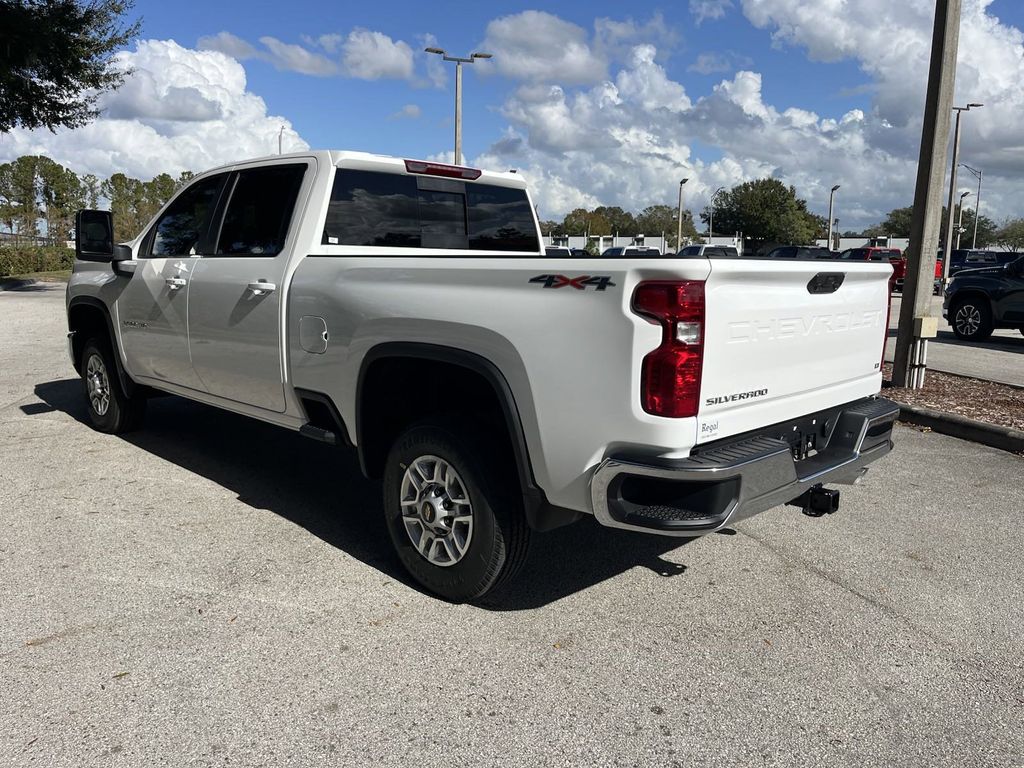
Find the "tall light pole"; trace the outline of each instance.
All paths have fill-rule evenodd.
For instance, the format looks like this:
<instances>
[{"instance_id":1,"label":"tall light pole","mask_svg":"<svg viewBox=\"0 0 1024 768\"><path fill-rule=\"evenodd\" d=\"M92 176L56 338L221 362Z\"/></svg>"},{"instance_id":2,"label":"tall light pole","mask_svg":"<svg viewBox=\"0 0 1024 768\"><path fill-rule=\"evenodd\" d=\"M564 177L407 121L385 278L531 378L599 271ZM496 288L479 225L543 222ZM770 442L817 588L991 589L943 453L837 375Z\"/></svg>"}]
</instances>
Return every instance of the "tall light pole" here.
<instances>
[{"instance_id":1,"label":"tall light pole","mask_svg":"<svg viewBox=\"0 0 1024 768\"><path fill-rule=\"evenodd\" d=\"M473 64L478 59L491 59L493 54L478 52L474 52L468 57L457 57L448 55L444 49L433 47L427 47L424 52L441 55L444 61L455 62L456 66L455 95L455 165L461 165L462 161L462 64Z\"/></svg>"},{"instance_id":2,"label":"tall light pole","mask_svg":"<svg viewBox=\"0 0 1024 768\"><path fill-rule=\"evenodd\" d=\"M943 251L944 255L943 262L943 285L947 284L949 276L950 256L953 239L952 235L954 226L953 215L953 209L954 197L957 185L957 175L960 138L960 123L962 113L976 107L983 107L982 103L969 103L964 107L951 107L956 114L954 133L952 166L947 207L947 226L945 234Z\"/></svg>"},{"instance_id":3,"label":"tall light pole","mask_svg":"<svg viewBox=\"0 0 1024 768\"><path fill-rule=\"evenodd\" d=\"M679 184L678 212L677 231L677 254L681 249L682 216L683 208L683 186L688 182L688 178L683 178Z\"/></svg>"},{"instance_id":4,"label":"tall light pole","mask_svg":"<svg viewBox=\"0 0 1024 768\"><path fill-rule=\"evenodd\" d=\"M711 244L713 236L713 221L715 202L717 197L720 192L724 191L724 187L718 187L711 196L710 203L709 221L708 232L708 245Z\"/></svg>"},{"instance_id":5,"label":"tall light pole","mask_svg":"<svg viewBox=\"0 0 1024 768\"><path fill-rule=\"evenodd\" d=\"M278 137L279 151L279 155L283 154L282 153L282 139L285 126L281 125Z\"/></svg>"},{"instance_id":6,"label":"tall light pole","mask_svg":"<svg viewBox=\"0 0 1024 768\"><path fill-rule=\"evenodd\" d=\"M972 243L972 249L976 248L977 228L980 211L980 201L983 173L981 170L975 169L965 164L960 164L978 179L978 185L976 198L976 202Z\"/></svg>"},{"instance_id":7,"label":"tall light pole","mask_svg":"<svg viewBox=\"0 0 1024 768\"><path fill-rule=\"evenodd\" d=\"M960 240L963 229L962 225L963 211L963 200L972 193L970 191L966 191L961 193L959 201L959 211L957 224L956 245L956 250L960 250Z\"/></svg>"},{"instance_id":8,"label":"tall light pole","mask_svg":"<svg viewBox=\"0 0 1024 768\"><path fill-rule=\"evenodd\" d=\"M834 198L836 191L840 189L841 185L837 184L831 188L829 204L828 225L827 248L831 252L833 249L833 214Z\"/></svg>"}]
</instances>

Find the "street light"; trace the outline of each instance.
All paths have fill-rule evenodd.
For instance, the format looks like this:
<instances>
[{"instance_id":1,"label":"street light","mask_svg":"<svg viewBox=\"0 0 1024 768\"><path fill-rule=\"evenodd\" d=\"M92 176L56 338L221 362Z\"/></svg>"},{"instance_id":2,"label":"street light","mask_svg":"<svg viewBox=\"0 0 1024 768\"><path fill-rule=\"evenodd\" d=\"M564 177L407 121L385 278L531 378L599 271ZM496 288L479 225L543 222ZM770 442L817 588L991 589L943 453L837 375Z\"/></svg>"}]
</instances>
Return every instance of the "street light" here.
<instances>
[{"instance_id":1,"label":"street light","mask_svg":"<svg viewBox=\"0 0 1024 768\"><path fill-rule=\"evenodd\" d=\"M947 208L947 225L944 242L943 275L943 286L948 282L950 261L950 252L952 248L953 216L953 205L955 192L957 185L957 173L960 138L960 122L962 112L969 111L973 108L982 107L982 103L969 103L964 107L955 106L951 109L956 112L956 117L954 133L952 166Z\"/></svg>"},{"instance_id":2,"label":"street light","mask_svg":"<svg viewBox=\"0 0 1024 768\"><path fill-rule=\"evenodd\" d=\"M965 164L960 164L978 179L978 186L977 191L973 233L972 244L972 249L976 248L977 230L980 209L980 201L983 173L981 170L975 169Z\"/></svg>"},{"instance_id":3,"label":"street light","mask_svg":"<svg viewBox=\"0 0 1024 768\"><path fill-rule=\"evenodd\" d=\"M677 254L681 249L682 216L683 206L683 186L688 182L688 178L683 178L679 184L678 220L677 227Z\"/></svg>"},{"instance_id":4,"label":"street light","mask_svg":"<svg viewBox=\"0 0 1024 768\"><path fill-rule=\"evenodd\" d=\"M963 212L963 200L972 193L969 191L965 191L960 195L956 242L956 249L960 250L960 241L963 230L962 224Z\"/></svg>"},{"instance_id":5,"label":"street light","mask_svg":"<svg viewBox=\"0 0 1024 768\"><path fill-rule=\"evenodd\" d=\"M837 184L831 188L830 196L828 222L829 222L828 231L828 237L826 247L830 252L833 248L833 209L835 192L840 189L841 185Z\"/></svg>"},{"instance_id":6,"label":"street light","mask_svg":"<svg viewBox=\"0 0 1024 768\"><path fill-rule=\"evenodd\" d=\"M459 57L449 56L445 50L437 47L427 47L425 52L442 56L443 60L456 63L455 110L455 164L460 165L462 160L462 64L471 64L480 59L491 59L493 54L478 52L474 52L468 57Z\"/></svg>"},{"instance_id":7,"label":"street light","mask_svg":"<svg viewBox=\"0 0 1024 768\"><path fill-rule=\"evenodd\" d=\"M720 192L724 191L724 187L718 187L711 196L710 203L709 223L708 232L708 245L710 245L713 237L713 220L715 201Z\"/></svg>"}]
</instances>

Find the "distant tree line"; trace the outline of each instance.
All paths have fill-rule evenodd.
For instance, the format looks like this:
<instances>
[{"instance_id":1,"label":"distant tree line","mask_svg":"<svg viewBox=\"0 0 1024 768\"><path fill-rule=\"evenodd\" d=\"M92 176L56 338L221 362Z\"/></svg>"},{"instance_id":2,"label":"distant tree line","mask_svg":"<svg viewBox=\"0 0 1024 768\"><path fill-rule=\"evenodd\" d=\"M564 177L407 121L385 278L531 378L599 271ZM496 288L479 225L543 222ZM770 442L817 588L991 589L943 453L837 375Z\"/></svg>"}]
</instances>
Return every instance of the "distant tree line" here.
<instances>
[{"instance_id":1,"label":"distant tree line","mask_svg":"<svg viewBox=\"0 0 1024 768\"><path fill-rule=\"evenodd\" d=\"M977 238L974 237L976 212L974 208L965 206L963 210L960 248L970 248L973 242L977 248L985 248L995 245L1014 252L1024 250L1024 218L1007 218L1001 226L984 214L977 217ZM845 232L844 236L884 237L889 236L904 238L910 238L913 210L912 206L891 209L882 223L859 232ZM945 236L948 219L948 209L943 206L940 231L940 244ZM954 215L960 223L960 206L954 205Z\"/></svg>"},{"instance_id":2,"label":"distant tree line","mask_svg":"<svg viewBox=\"0 0 1024 768\"><path fill-rule=\"evenodd\" d=\"M714 212L714 230L731 234L740 233L752 244L781 243L805 244L825 235L826 219L808 212L806 201L797 197L794 188L774 179L767 178L744 183L716 196ZM541 227L544 235L583 235L658 236L665 234L668 248L675 248L678 208L672 205L652 205L635 214L618 207L601 206L591 210L579 208L572 211L560 222L542 220ZM702 224L701 231L697 230L691 210L683 210L682 239L692 242L706 233L711 217L711 209L706 207L699 215Z\"/></svg>"},{"instance_id":3,"label":"distant tree line","mask_svg":"<svg viewBox=\"0 0 1024 768\"><path fill-rule=\"evenodd\" d=\"M116 240L121 241L132 239L171 196L180 184L193 176L187 171L176 179L167 174L161 174L146 182L118 172L103 180L92 174L80 175L44 156L23 156L11 162L0 164L0 228L8 234L5 240L15 245L42 242L59 244L70 238L74 225L74 214L80 208L96 208L102 201L113 212Z\"/></svg>"}]
</instances>

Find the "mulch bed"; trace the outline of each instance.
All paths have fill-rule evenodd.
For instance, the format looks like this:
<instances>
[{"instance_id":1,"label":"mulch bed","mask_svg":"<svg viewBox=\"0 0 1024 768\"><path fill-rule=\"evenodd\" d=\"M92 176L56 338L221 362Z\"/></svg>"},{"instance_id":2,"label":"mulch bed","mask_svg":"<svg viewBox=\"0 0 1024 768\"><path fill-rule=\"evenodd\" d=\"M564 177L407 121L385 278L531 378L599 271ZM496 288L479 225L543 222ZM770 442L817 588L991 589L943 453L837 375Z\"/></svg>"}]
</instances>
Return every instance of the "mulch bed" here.
<instances>
[{"instance_id":1,"label":"mulch bed","mask_svg":"<svg viewBox=\"0 0 1024 768\"><path fill-rule=\"evenodd\" d=\"M882 396L894 401L960 415L978 421L1024 431L1024 390L997 383L929 370L926 374L924 388L917 390L889 386L892 365L886 364L883 373L883 388Z\"/></svg>"}]
</instances>

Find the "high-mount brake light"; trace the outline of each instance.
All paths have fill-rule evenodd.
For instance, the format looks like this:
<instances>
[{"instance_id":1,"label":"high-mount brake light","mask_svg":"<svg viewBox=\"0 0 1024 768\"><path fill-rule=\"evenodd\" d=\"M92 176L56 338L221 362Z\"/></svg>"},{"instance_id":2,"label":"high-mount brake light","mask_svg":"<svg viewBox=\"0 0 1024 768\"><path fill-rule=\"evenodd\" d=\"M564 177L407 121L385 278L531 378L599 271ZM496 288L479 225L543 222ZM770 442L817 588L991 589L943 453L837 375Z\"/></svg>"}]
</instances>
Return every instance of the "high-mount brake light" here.
<instances>
[{"instance_id":1,"label":"high-mount brake light","mask_svg":"<svg viewBox=\"0 0 1024 768\"><path fill-rule=\"evenodd\" d=\"M407 172L412 173L430 175L468 180L478 179L482 173L480 169L431 162L411 160L404 160Z\"/></svg>"},{"instance_id":2,"label":"high-mount brake light","mask_svg":"<svg viewBox=\"0 0 1024 768\"><path fill-rule=\"evenodd\" d=\"M646 355L642 363L641 380L641 403L644 411L653 415L674 418L694 417L699 410L703 352L705 309L704 281L648 281L639 284L633 294L632 309L635 313L662 327L662 338L659 347Z\"/></svg>"}]
</instances>

